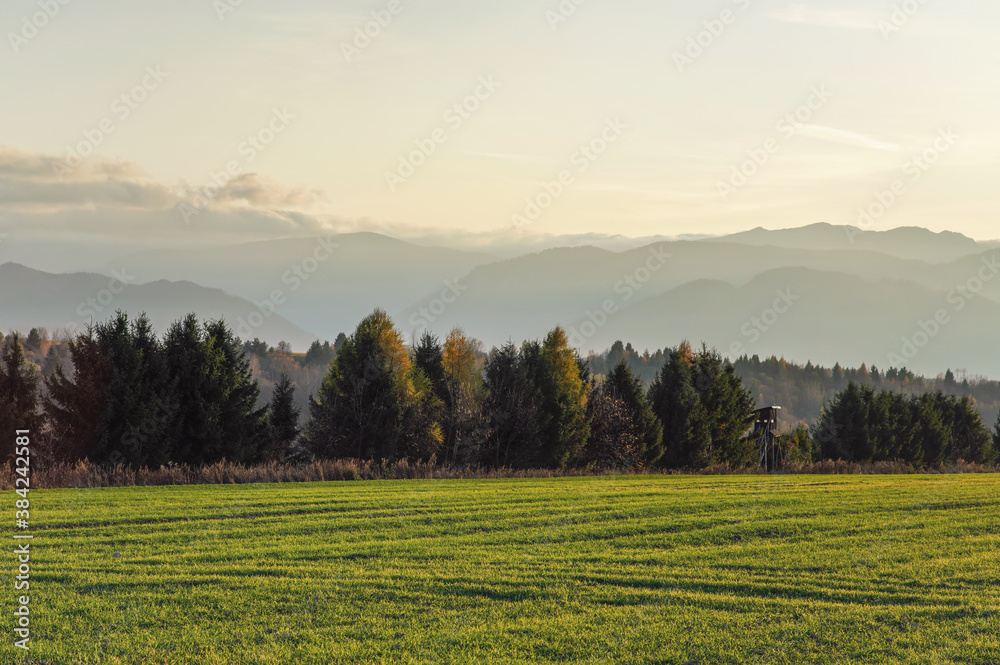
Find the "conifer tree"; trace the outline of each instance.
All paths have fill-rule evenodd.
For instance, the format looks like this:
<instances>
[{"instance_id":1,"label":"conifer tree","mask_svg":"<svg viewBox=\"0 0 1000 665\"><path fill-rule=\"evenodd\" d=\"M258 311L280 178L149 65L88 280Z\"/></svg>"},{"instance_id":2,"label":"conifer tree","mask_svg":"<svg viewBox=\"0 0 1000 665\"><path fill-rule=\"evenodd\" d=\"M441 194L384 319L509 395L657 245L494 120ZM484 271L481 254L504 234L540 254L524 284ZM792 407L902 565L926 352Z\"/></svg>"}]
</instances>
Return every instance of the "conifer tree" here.
<instances>
[{"instance_id":1,"label":"conifer tree","mask_svg":"<svg viewBox=\"0 0 1000 665\"><path fill-rule=\"evenodd\" d=\"M27 362L19 335L15 333L3 343L0 361L0 436L0 460L7 460L13 455L14 449L13 433L17 430L29 430L35 435L40 434L39 430L41 419L38 410L38 373L35 367Z\"/></svg>"},{"instance_id":2,"label":"conifer tree","mask_svg":"<svg viewBox=\"0 0 1000 665\"><path fill-rule=\"evenodd\" d=\"M498 468L526 468L537 464L540 449L539 436L538 390L528 370L528 359L539 346L535 343L528 343L519 350L513 343L509 342L499 348L494 348L487 357L484 367L484 418L487 429L487 444L481 459L482 463Z\"/></svg>"},{"instance_id":3,"label":"conifer tree","mask_svg":"<svg viewBox=\"0 0 1000 665\"><path fill-rule=\"evenodd\" d=\"M299 436L300 432L299 423L300 411L295 402L295 387L287 374L282 373L277 383L269 405L268 418L270 429L269 441L264 453L270 460L283 461L288 455Z\"/></svg>"},{"instance_id":4,"label":"conifer tree","mask_svg":"<svg viewBox=\"0 0 1000 665\"><path fill-rule=\"evenodd\" d=\"M90 328L69 342L69 354L73 366L72 377L67 377L62 366L57 366L53 374L45 380L47 394L43 403L47 421L52 455L59 461L71 462L91 457L96 447L107 394L112 379L113 367L107 353L102 348L94 333L94 329Z\"/></svg>"}]
</instances>

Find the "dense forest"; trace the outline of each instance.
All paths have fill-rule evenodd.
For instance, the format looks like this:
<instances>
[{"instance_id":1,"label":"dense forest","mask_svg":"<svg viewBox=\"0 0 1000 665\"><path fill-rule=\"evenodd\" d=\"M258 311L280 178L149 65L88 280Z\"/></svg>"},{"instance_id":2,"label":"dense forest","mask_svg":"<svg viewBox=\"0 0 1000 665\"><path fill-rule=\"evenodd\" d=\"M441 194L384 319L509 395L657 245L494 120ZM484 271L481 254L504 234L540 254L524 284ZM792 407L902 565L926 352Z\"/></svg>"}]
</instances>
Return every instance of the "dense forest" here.
<instances>
[{"instance_id":1,"label":"dense forest","mask_svg":"<svg viewBox=\"0 0 1000 665\"><path fill-rule=\"evenodd\" d=\"M81 460L134 467L182 464L293 462L312 458L433 461L442 465L488 468L697 469L720 465L747 469L758 464L758 436L753 430L756 408L780 403L785 424L780 443L785 461L805 462L832 458L860 462L899 460L922 466L958 461L993 463L1000 445L1000 383L957 379L951 371L936 380L917 377L904 369L846 369L795 365L776 358L742 357L731 363L709 347L695 348L686 342L651 354L618 342L603 354L580 358L561 327L554 328L544 339L488 349L456 328L444 340L428 333L409 346L386 313L376 309L353 332L295 355L285 342L273 348L258 340L239 340L223 321L200 322L191 314L158 336L144 315L131 320L124 312L70 339L52 340L43 328L0 338L0 430L32 429L43 463ZM4 441L0 454L9 458L13 446ZM985 424L998 418L993 433Z\"/></svg>"}]
</instances>

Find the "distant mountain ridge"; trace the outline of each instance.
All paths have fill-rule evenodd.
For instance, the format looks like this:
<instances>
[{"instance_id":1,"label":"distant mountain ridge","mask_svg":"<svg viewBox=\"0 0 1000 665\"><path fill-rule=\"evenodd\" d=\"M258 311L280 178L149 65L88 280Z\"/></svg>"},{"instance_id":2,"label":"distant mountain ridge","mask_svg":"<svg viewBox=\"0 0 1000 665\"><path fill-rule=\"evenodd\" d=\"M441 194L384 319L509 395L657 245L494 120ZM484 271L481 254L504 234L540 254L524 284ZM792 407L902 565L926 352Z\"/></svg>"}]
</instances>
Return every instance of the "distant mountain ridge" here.
<instances>
[{"instance_id":1,"label":"distant mountain ridge","mask_svg":"<svg viewBox=\"0 0 1000 665\"><path fill-rule=\"evenodd\" d=\"M83 331L89 323L106 320L120 309L134 316L145 311L157 333L163 334L170 324L193 312L203 321L221 318L243 339L256 337L276 341L286 340L296 348L306 348L317 336L290 322L280 314L280 306L274 311L259 308L249 301L186 281L172 282L162 280L139 285L127 270L111 277L91 273L55 274L42 272L14 263L3 263L0 269L0 329L27 331L35 327L46 327L52 334L58 330Z\"/></svg>"},{"instance_id":2,"label":"distant mountain ridge","mask_svg":"<svg viewBox=\"0 0 1000 665\"><path fill-rule=\"evenodd\" d=\"M163 249L130 254L105 265L104 273L126 270L140 283L187 280L213 291L213 298L230 297L259 311L275 310L295 331L259 328L268 342L312 340L309 331L331 341L339 332L348 332L376 306L388 310L409 342L428 329L442 336L457 325L490 345L539 338L556 324L581 332L576 341L583 350L602 350L619 338L641 347L660 348L688 339L707 342L726 353L735 342L748 342L742 326L766 310L780 289L809 289L809 304L799 303L745 347L748 353L777 354L802 362L891 365L890 354L941 308L956 316L914 357L899 357L910 369L932 375L954 366L1000 376L990 335L1000 329L995 309L1000 306L1000 246L977 242L962 235L913 228L873 231L816 223L808 227L770 231L759 229L723 237L679 240L654 238L652 243L619 251L591 246L558 247L501 259L489 254L420 245L369 232L251 243L201 250ZM52 307L42 289L35 292L38 318ZM970 296L960 317L952 304ZM201 308L207 293L201 291L190 300Z\"/></svg>"},{"instance_id":3,"label":"distant mountain ridge","mask_svg":"<svg viewBox=\"0 0 1000 665\"><path fill-rule=\"evenodd\" d=\"M948 262L984 249L976 241L961 234L948 231L937 233L918 227L903 227L882 231L861 229L854 226L837 226L826 223L819 223L794 229L770 230L759 227L749 231L713 238L713 242L726 242L762 246L766 245L796 249L829 250L869 250L904 259L916 259L933 263Z\"/></svg>"}]
</instances>

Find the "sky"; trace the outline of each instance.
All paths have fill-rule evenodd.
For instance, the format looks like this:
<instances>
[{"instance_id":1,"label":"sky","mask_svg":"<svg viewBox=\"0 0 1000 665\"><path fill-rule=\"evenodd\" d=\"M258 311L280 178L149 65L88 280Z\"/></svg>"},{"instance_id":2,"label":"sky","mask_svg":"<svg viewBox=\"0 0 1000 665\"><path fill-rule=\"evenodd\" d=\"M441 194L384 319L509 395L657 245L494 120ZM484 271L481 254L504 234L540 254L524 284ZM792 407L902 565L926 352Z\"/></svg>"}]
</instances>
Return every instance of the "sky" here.
<instances>
[{"instance_id":1,"label":"sky","mask_svg":"<svg viewBox=\"0 0 1000 665\"><path fill-rule=\"evenodd\" d=\"M0 262L15 249L18 236L48 236L59 242L206 244L364 228L405 235L515 233L656 235L725 234L757 227L784 228L822 222L882 230L906 225L957 231L981 240L997 238L1000 93L1000 6L993 0L903 1L660 0L508 0L492 3L451 0L319 1L315 0L5 0L0 6Z\"/></svg>"}]
</instances>

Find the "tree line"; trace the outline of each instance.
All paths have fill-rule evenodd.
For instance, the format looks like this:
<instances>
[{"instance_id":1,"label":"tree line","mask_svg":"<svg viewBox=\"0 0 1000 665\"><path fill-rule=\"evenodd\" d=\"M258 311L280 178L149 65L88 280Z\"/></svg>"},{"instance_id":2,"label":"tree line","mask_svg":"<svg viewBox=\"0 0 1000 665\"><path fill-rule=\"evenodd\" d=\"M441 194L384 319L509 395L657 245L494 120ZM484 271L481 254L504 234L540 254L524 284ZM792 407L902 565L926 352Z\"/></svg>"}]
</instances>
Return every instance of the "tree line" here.
<instances>
[{"instance_id":1,"label":"tree line","mask_svg":"<svg viewBox=\"0 0 1000 665\"><path fill-rule=\"evenodd\" d=\"M410 348L385 311L376 310L333 344L314 344L305 357L293 359L290 349L237 339L223 321L200 322L191 314L158 337L144 315L131 319L123 313L76 336L44 372L25 358L24 345L40 345L15 334L0 342L0 431L31 428L50 462L82 460L135 467L174 464L204 465L224 460L246 464L326 458L431 461L446 465L490 468L699 469L721 464L744 469L757 465L756 400L733 364L713 350L684 343L640 360L659 365L648 382L625 346L616 344L603 358L581 358L558 326L543 339L485 349L458 328L442 340L427 332ZM800 426L780 439L786 461L850 460L859 462L897 460L926 465L959 460L991 464L1000 448L1000 418L990 434L972 399L938 392L908 395L851 381L825 405L812 427ZM264 400L258 379L263 361L272 369L321 367L306 399L287 371L274 376ZM0 453L9 457L13 445L5 441Z\"/></svg>"}]
</instances>

